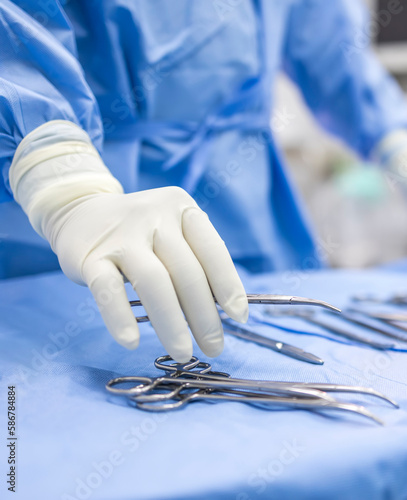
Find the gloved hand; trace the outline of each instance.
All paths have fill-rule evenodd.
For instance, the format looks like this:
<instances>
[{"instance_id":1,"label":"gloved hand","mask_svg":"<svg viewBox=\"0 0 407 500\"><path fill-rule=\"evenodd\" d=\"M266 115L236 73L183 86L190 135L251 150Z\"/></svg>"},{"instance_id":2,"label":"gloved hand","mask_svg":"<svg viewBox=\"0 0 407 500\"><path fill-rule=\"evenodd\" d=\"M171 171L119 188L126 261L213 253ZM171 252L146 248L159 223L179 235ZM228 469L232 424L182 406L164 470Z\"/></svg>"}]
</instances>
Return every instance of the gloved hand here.
<instances>
[{"instance_id":1,"label":"gloved hand","mask_svg":"<svg viewBox=\"0 0 407 500\"><path fill-rule=\"evenodd\" d=\"M226 313L235 320L245 322L249 313L245 292L226 247L205 214L185 191L175 186L123 195L121 186L104 165L85 132L69 122L58 122L43 125L27 136L17 149L10 172L10 183L15 197L29 217L34 229L49 241L58 258L64 273L75 282L89 287L97 303L108 330L120 344L133 350L139 345L139 331L124 288L123 275L128 279L136 291L166 351L177 361L186 362L192 355L192 344L185 317L202 351L209 356L218 356L223 348L223 331L212 293Z\"/></svg>"},{"instance_id":2,"label":"gloved hand","mask_svg":"<svg viewBox=\"0 0 407 500\"><path fill-rule=\"evenodd\" d=\"M373 152L373 158L385 168L387 179L390 185L400 187L405 194L407 194L407 130L395 130L386 135L377 145Z\"/></svg>"}]
</instances>

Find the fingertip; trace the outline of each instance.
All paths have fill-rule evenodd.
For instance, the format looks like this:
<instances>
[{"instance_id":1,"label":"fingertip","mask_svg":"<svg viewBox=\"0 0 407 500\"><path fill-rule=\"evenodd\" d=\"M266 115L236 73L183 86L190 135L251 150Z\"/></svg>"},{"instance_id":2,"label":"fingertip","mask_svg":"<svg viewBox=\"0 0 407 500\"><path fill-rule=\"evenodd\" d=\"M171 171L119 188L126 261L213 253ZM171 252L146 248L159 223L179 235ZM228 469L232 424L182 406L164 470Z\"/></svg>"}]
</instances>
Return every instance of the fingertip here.
<instances>
[{"instance_id":1,"label":"fingertip","mask_svg":"<svg viewBox=\"0 0 407 500\"><path fill-rule=\"evenodd\" d=\"M133 328L128 327L123 329L117 334L114 337L119 344L126 348L130 350L135 350L139 346L140 338L139 332Z\"/></svg>"},{"instance_id":2,"label":"fingertip","mask_svg":"<svg viewBox=\"0 0 407 500\"><path fill-rule=\"evenodd\" d=\"M176 324L171 325L171 321L161 321L166 317L152 319L152 314L149 313L152 325L155 330L160 341L164 348L174 361L181 363L186 363L192 358L193 352L193 346L187 323L182 315L181 310L179 321L172 321Z\"/></svg>"},{"instance_id":3,"label":"fingertip","mask_svg":"<svg viewBox=\"0 0 407 500\"><path fill-rule=\"evenodd\" d=\"M240 323L246 323L248 319L249 313L249 306L247 296L246 294L240 294L228 300L225 304L221 305L223 309L228 315L232 319Z\"/></svg>"},{"instance_id":4,"label":"fingertip","mask_svg":"<svg viewBox=\"0 0 407 500\"><path fill-rule=\"evenodd\" d=\"M192 349L190 350L185 350L181 351L179 350L173 351L169 348L168 352L172 359L178 363L186 363L190 361L192 357Z\"/></svg>"},{"instance_id":5,"label":"fingertip","mask_svg":"<svg viewBox=\"0 0 407 500\"><path fill-rule=\"evenodd\" d=\"M223 352L224 346L224 342L223 331L221 336L215 340L210 342L206 342L204 346L201 346L201 349L205 355L211 358L214 358L218 356Z\"/></svg>"},{"instance_id":6,"label":"fingertip","mask_svg":"<svg viewBox=\"0 0 407 500\"><path fill-rule=\"evenodd\" d=\"M193 353L193 348L192 339L187 329L184 332L184 328L181 328L182 335L179 336L177 335L163 338L159 336L162 343L164 347L168 353L176 362L181 363L185 363L191 360Z\"/></svg>"}]
</instances>

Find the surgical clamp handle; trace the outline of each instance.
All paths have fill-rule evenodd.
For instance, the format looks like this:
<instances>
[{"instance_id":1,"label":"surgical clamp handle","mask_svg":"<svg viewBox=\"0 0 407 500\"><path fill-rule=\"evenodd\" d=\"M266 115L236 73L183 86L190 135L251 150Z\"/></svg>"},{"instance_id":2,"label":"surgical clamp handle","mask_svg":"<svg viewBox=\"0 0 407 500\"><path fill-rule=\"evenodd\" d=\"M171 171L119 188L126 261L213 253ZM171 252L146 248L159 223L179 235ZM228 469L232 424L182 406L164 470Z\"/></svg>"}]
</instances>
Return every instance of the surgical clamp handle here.
<instances>
[{"instance_id":1,"label":"surgical clamp handle","mask_svg":"<svg viewBox=\"0 0 407 500\"><path fill-rule=\"evenodd\" d=\"M212 371L212 366L208 363L203 362L194 356L193 355L189 362L183 363L174 362L170 355L164 355L157 358L154 363L154 366L158 369L162 370L173 376L178 376L188 374L192 374L198 376L205 374L211 375L212 376L230 378L230 374L226 373L227 372ZM167 361L173 361L173 363L166 364ZM196 372L195 369L199 369Z\"/></svg>"},{"instance_id":2,"label":"surgical clamp handle","mask_svg":"<svg viewBox=\"0 0 407 500\"><path fill-rule=\"evenodd\" d=\"M274 393L295 396L301 396L307 398L317 398L332 402L334 399L322 391L305 388L298 388L294 386L287 386L278 382L227 378L198 373L196 375L189 378L174 377L170 376L152 377L137 376L119 377L111 380L106 384L106 388L109 392L120 395L129 396L135 396L147 393L156 388L165 385L169 385L173 386L180 385L184 388L211 389L244 389L269 393ZM114 386L132 382L139 383L129 389L121 389Z\"/></svg>"},{"instance_id":3,"label":"surgical clamp handle","mask_svg":"<svg viewBox=\"0 0 407 500\"><path fill-rule=\"evenodd\" d=\"M163 363L173 358L167 355L157 358L156 363L156 367L165 371L171 371L173 375L169 376L152 378L135 376L119 377L111 380L106 384L106 389L111 392L119 395L136 396L150 391L163 384L178 385L191 388L208 389L235 389L237 388L264 392L268 391L286 395L289 394L306 397L320 398L329 401L335 400L322 391L317 389L292 387L284 383L271 381L232 378L221 372L211 372L211 365L199 361L196 357L192 357L189 363L183 364L179 364L180 369L176 370L172 369L168 370L169 365ZM114 387L120 384L130 382L141 382L127 390ZM192 371L192 369L201 367L201 371ZM181 378L181 376L187 377L189 378Z\"/></svg>"}]
</instances>

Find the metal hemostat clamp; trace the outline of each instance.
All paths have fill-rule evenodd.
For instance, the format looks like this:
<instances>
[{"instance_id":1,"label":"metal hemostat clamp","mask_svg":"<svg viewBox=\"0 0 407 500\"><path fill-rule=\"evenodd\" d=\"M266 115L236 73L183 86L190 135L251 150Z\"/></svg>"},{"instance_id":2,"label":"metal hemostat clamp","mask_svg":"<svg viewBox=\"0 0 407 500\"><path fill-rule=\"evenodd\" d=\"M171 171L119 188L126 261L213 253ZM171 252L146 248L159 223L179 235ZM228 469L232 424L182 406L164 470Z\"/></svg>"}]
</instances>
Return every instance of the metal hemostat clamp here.
<instances>
[{"instance_id":1,"label":"metal hemostat clamp","mask_svg":"<svg viewBox=\"0 0 407 500\"><path fill-rule=\"evenodd\" d=\"M317 306L340 313L340 309L324 301L323 301L301 297L287 295L265 294L247 294L248 304L262 304L269 305L273 304L282 305L304 305ZM130 307L142 306L141 300L133 300L129 301ZM136 317L137 322L148 322L149 320L148 316ZM215 296L213 300L217 303Z\"/></svg>"},{"instance_id":2,"label":"metal hemostat clamp","mask_svg":"<svg viewBox=\"0 0 407 500\"><path fill-rule=\"evenodd\" d=\"M265 304L269 305L273 304L280 305L304 305L317 306L336 312L340 313L342 311L340 309L324 301L294 296L284 295L262 294L247 294L249 304Z\"/></svg>"},{"instance_id":3,"label":"metal hemostat clamp","mask_svg":"<svg viewBox=\"0 0 407 500\"><path fill-rule=\"evenodd\" d=\"M106 385L106 389L111 393L129 398L129 403L139 409L150 411L167 411L181 408L194 401L203 400L214 402L219 401L241 402L270 409L304 409L316 411L325 410L341 410L356 413L383 425L382 421L363 406L337 400L327 393L338 392L367 395L379 398L398 408L397 403L371 388L335 384L319 383L288 382L232 378L226 373L212 371L211 364L199 361L195 356L187 363L174 363L169 355L156 358L155 366L166 373L162 376L154 377L135 376L121 377L110 380ZM130 387L119 387L120 385L130 385Z\"/></svg>"}]
</instances>

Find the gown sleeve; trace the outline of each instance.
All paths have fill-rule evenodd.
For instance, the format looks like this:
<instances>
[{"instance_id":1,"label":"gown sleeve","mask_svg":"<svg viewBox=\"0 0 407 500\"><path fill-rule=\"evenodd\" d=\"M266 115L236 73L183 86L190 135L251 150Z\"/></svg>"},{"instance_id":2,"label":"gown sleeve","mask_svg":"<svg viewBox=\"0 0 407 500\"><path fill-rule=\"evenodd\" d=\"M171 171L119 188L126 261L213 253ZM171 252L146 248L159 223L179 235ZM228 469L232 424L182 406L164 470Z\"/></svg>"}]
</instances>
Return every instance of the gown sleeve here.
<instances>
[{"instance_id":1,"label":"gown sleeve","mask_svg":"<svg viewBox=\"0 0 407 500\"><path fill-rule=\"evenodd\" d=\"M74 37L70 26L59 1L38 2L33 0L2 0L0 4L0 193L0 202L11 201L13 197L9 184L8 171L18 144L27 134L39 126L51 120L67 120L76 124L88 133L96 148L101 152L103 133L103 127L97 103L85 79L83 71L77 59ZM47 6L47 10L41 10L40 4Z\"/></svg>"},{"instance_id":2,"label":"gown sleeve","mask_svg":"<svg viewBox=\"0 0 407 500\"><path fill-rule=\"evenodd\" d=\"M389 132L396 129L407 128L407 103L400 88L375 57L369 44L369 31L380 28L379 20L370 19L361 0L302 0L294 3L288 25L287 35L284 45L283 62L285 72L300 88L306 102L320 124L328 131L342 139L364 158L368 158L376 143Z\"/></svg>"}]
</instances>

